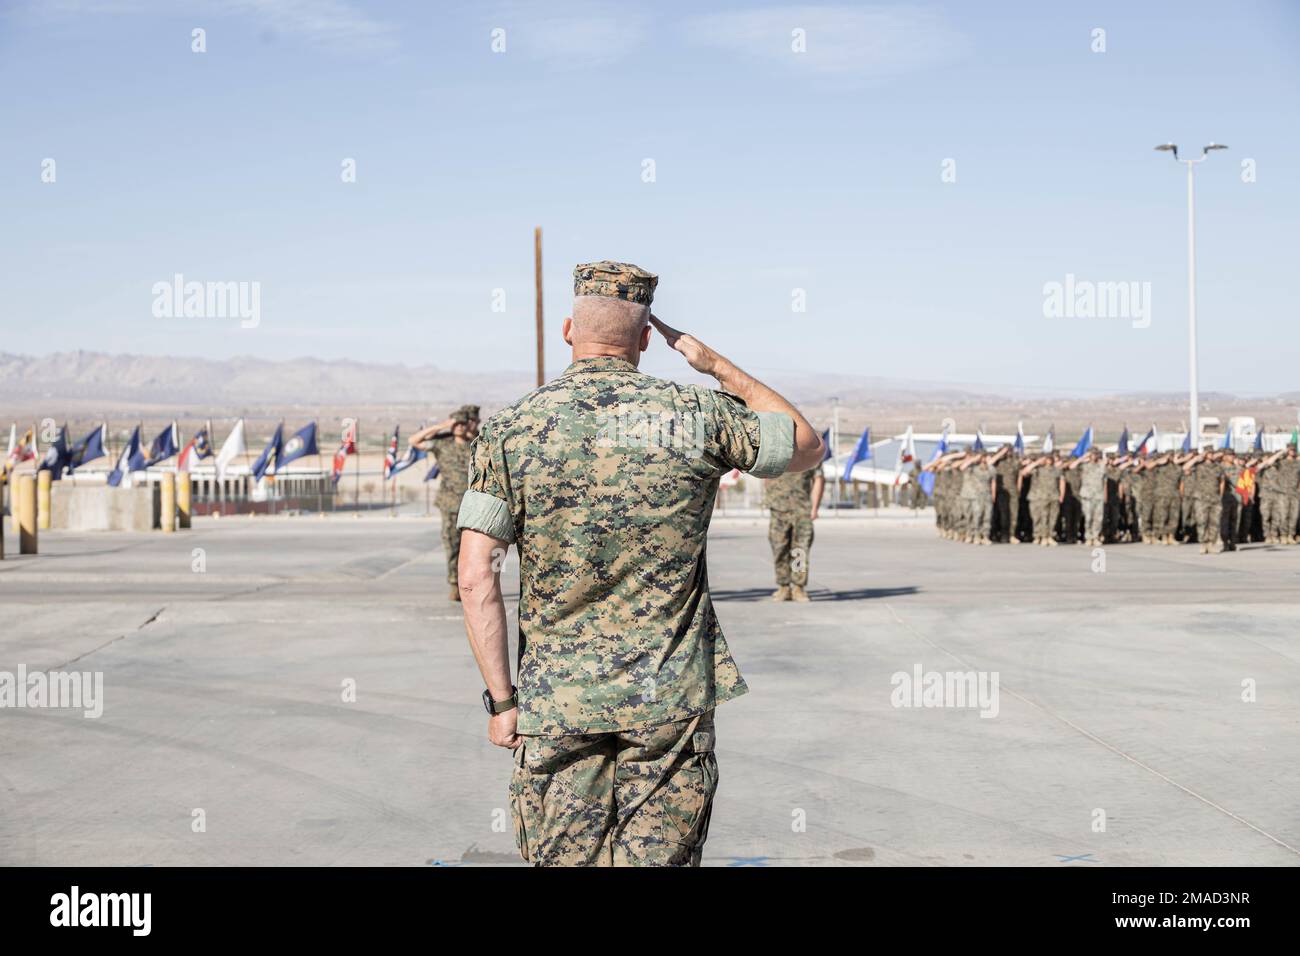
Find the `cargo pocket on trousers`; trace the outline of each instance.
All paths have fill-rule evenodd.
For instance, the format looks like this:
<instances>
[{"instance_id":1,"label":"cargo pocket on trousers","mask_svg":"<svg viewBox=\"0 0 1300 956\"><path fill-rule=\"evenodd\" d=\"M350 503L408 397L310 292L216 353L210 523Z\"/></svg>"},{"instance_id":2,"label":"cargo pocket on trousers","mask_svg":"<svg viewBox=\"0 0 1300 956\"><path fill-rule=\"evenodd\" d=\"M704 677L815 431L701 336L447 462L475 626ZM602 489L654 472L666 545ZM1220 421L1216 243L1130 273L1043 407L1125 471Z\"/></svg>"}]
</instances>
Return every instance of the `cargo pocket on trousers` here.
<instances>
[{"instance_id":1,"label":"cargo pocket on trousers","mask_svg":"<svg viewBox=\"0 0 1300 956\"><path fill-rule=\"evenodd\" d=\"M671 822L666 837L692 851L697 851L707 836L713 801L718 785L718 773L716 759L713 749L714 735L711 727L693 733L671 785L671 803L667 815ZM693 856L698 860L698 851Z\"/></svg>"},{"instance_id":2,"label":"cargo pocket on trousers","mask_svg":"<svg viewBox=\"0 0 1300 956\"><path fill-rule=\"evenodd\" d=\"M528 772L525 761L525 745L522 741L514 753L514 765L510 787L510 804L517 846L524 862L531 862L528 843L527 808L527 776Z\"/></svg>"}]
</instances>

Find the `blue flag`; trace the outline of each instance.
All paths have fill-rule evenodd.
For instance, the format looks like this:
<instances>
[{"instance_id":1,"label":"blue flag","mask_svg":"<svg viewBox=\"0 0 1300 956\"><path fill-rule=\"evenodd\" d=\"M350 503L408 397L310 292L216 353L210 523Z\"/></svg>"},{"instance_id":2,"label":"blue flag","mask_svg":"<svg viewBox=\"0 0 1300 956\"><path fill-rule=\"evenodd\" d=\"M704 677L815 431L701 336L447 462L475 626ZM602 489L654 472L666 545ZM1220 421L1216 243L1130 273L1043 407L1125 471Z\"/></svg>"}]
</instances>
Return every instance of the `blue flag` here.
<instances>
[{"instance_id":1,"label":"blue flag","mask_svg":"<svg viewBox=\"0 0 1300 956\"><path fill-rule=\"evenodd\" d=\"M1018 422L1016 436L1013 445L1014 451L1019 455L1023 456L1025 449L1023 429L1023 422Z\"/></svg>"},{"instance_id":2,"label":"blue flag","mask_svg":"<svg viewBox=\"0 0 1300 956\"><path fill-rule=\"evenodd\" d=\"M1152 448L1150 447L1153 442L1155 435L1154 425L1151 430L1144 437L1136 450L1144 455L1150 455Z\"/></svg>"},{"instance_id":3,"label":"blue flag","mask_svg":"<svg viewBox=\"0 0 1300 956\"><path fill-rule=\"evenodd\" d=\"M833 455L831 436L831 431L829 427L821 435L824 444L825 450L822 460L823 463L828 460L832 459Z\"/></svg>"},{"instance_id":4,"label":"blue flag","mask_svg":"<svg viewBox=\"0 0 1300 956\"><path fill-rule=\"evenodd\" d=\"M305 456L318 454L316 422L312 422L297 432L284 443L277 456L276 468L277 472L282 465Z\"/></svg>"},{"instance_id":5,"label":"blue flag","mask_svg":"<svg viewBox=\"0 0 1300 956\"><path fill-rule=\"evenodd\" d=\"M863 432L847 462L842 479L844 481L851 481L851 474L855 464L872 459L870 444L869 427Z\"/></svg>"},{"instance_id":6,"label":"blue flag","mask_svg":"<svg viewBox=\"0 0 1300 956\"><path fill-rule=\"evenodd\" d=\"M271 439L252 467L252 474L257 480L261 480L273 466L277 464L280 458L283 446L283 421L277 427Z\"/></svg>"},{"instance_id":7,"label":"blue flag","mask_svg":"<svg viewBox=\"0 0 1300 956\"><path fill-rule=\"evenodd\" d=\"M437 477L440 473L440 469L436 462L430 469L423 480L427 482Z\"/></svg>"},{"instance_id":8,"label":"blue flag","mask_svg":"<svg viewBox=\"0 0 1300 956\"><path fill-rule=\"evenodd\" d=\"M1119 440L1117 450L1118 454L1125 455L1129 453L1129 432L1126 425L1125 426Z\"/></svg>"},{"instance_id":9,"label":"blue flag","mask_svg":"<svg viewBox=\"0 0 1300 956\"><path fill-rule=\"evenodd\" d=\"M1191 452L1191 443L1190 430L1186 435L1181 449L1183 453Z\"/></svg>"},{"instance_id":10,"label":"blue flag","mask_svg":"<svg viewBox=\"0 0 1300 956\"><path fill-rule=\"evenodd\" d=\"M1223 441L1221 445L1221 449L1226 450L1232 450L1233 446L1233 438L1231 426L1230 425L1225 434Z\"/></svg>"},{"instance_id":11,"label":"blue flag","mask_svg":"<svg viewBox=\"0 0 1300 956\"><path fill-rule=\"evenodd\" d=\"M986 450L982 439L982 431L977 429L975 440L971 448L971 452L982 452Z\"/></svg>"},{"instance_id":12,"label":"blue flag","mask_svg":"<svg viewBox=\"0 0 1300 956\"><path fill-rule=\"evenodd\" d=\"M69 467L70 472L90 461L98 459L106 454L104 445L106 432L106 426L101 424L72 447L70 452Z\"/></svg>"},{"instance_id":13,"label":"blue flag","mask_svg":"<svg viewBox=\"0 0 1300 956\"><path fill-rule=\"evenodd\" d=\"M409 444L407 450L403 457L394 463L389 472L389 476L395 475L415 464L418 461L427 457L427 452Z\"/></svg>"},{"instance_id":14,"label":"blue flag","mask_svg":"<svg viewBox=\"0 0 1300 956\"><path fill-rule=\"evenodd\" d=\"M1263 434L1262 429L1255 435L1254 447L1253 445L1255 451L1263 451L1262 434Z\"/></svg>"},{"instance_id":15,"label":"blue flag","mask_svg":"<svg viewBox=\"0 0 1300 956\"><path fill-rule=\"evenodd\" d=\"M177 454L180 450L177 435L177 427L174 421L164 429L151 443L148 458L146 462L146 467L152 466Z\"/></svg>"},{"instance_id":16,"label":"blue flag","mask_svg":"<svg viewBox=\"0 0 1300 956\"><path fill-rule=\"evenodd\" d=\"M1089 425L1071 452L1071 457L1082 457L1092 447L1093 441L1093 427Z\"/></svg>"},{"instance_id":17,"label":"blue flag","mask_svg":"<svg viewBox=\"0 0 1300 956\"><path fill-rule=\"evenodd\" d=\"M918 478L918 482L927 497L932 497L936 478L934 470L923 471ZM936 461L947 452L947 438L948 430L945 426L938 444L930 459L931 464Z\"/></svg>"},{"instance_id":18,"label":"blue flag","mask_svg":"<svg viewBox=\"0 0 1300 956\"><path fill-rule=\"evenodd\" d=\"M56 439L47 448L36 470L47 470L51 472L51 480L56 481L61 480L64 470L70 467L70 453L67 442L67 429L64 425L60 430Z\"/></svg>"},{"instance_id":19,"label":"blue flag","mask_svg":"<svg viewBox=\"0 0 1300 956\"><path fill-rule=\"evenodd\" d=\"M107 478L107 484L112 487L117 487L125 480L127 488L131 486L131 474L146 469L146 461L142 451L140 437L140 426L136 426L125 447L119 457L116 465Z\"/></svg>"}]
</instances>

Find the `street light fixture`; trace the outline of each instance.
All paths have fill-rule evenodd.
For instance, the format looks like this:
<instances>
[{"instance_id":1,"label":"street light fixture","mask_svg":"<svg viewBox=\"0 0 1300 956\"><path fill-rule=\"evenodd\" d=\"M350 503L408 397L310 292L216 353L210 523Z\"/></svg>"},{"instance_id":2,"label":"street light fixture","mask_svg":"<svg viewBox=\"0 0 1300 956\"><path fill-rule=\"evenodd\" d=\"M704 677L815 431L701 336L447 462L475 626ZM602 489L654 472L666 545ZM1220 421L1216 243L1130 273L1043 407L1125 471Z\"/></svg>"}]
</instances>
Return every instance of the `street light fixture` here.
<instances>
[{"instance_id":1,"label":"street light fixture","mask_svg":"<svg viewBox=\"0 0 1300 956\"><path fill-rule=\"evenodd\" d=\"M1200 429L1197 368L1197 348L1195 294L1196 288L1194 187L1194 166L1204 161L1211 151L1227 149L1227 145L1211 143L1203 147L1200 157L1193 159L1183 159L1178 156L1178 147L1171 142L1155 146L1155 150L1170 152L1175 160L1186 165L1188 173L1188 247L1189 281L1189 393L1190 407L1189 437L1192 447L1200 449Z\"/></svg>"}]
</instances>

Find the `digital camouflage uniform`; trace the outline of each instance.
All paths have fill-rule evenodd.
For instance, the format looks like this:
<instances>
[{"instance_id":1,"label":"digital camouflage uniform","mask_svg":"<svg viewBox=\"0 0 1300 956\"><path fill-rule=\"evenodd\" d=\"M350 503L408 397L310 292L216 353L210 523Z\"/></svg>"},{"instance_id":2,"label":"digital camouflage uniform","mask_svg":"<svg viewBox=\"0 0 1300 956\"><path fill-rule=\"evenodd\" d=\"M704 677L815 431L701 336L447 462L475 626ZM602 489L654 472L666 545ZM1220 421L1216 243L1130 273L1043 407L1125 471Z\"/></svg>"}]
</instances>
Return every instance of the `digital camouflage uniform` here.
<instances>
[{"instance_id":1,"label":"digital camouflage uniform","mask_svg":"<svg viewBox=\"0 0 1300 956\"><path fill-rule=\"evenodd\" d=\"M457 568L460 543L460 532L457 526L457 518L463 495L467 489L471 449L470 442L458 442L454 437L440 437L432 440L431 446L439 471L439 484L434 501L441 514L441 528L442 540L447 562L447 582L454 587L458 584Z\"/></svg>"},{"instance_id":2,"label":"digital camouflage uniform","mask_svg":"<svg viewBox=\"0 0 1300 956\"><path fill-rule=\"evenodd\" d=\"M1152 499L1152 515L1151 524L1155 539L1171 543L1177 530L1181 506L1179 485L1182 474L1181 468L1171 460L1166 460L1149 471L1148 486Z\"/></svg>"},{"instance_id":3,"label":"digital camouflage uniform","mask_svg":"<svg viewBox=\"0 0 1300 956\"><path fill-rule=\"evenodd\" d=\"M765 504L771 511L768 536L774 560L776 584L780 587L791 586L805 587L808 579L810 552L814 537L814 523L811 517L812 505L812 492L816 477L820 472L820 467L801 472L787 473L765 482Z\"/></svg>"},{"instance_id":4,"label":"digital camouflage uniform","mask_svg":"<svg viewBox=\"0 0 1300 956\"><path fill-rule=\"evenodd\" d=\"M1283 457L1278 464L1283 465L1283 489L1286 496L1286 511L1283 517L1283 540L1294 542L1297 530L1297 524L1300 519L1300 458Z\"/></svg>"},{"instance_id":5,"label":"digital camouflage uniform","mask_svg":"<svg viewBox=\"0 0 1300 956\"><path fill-rule=\"evenodd\" d=\"M960 478L958 507L959 513L958 536L959 540L969 540L977 535L976 513L978 508L978 499L976 466L972 465L957 472Z\"/></svg>"},{"instance_id":6,"label":"digital camouflage uniform","mask_svg":"<svg viewBox=\"0 0 1300 956\"><path fill-rule=\"evenodd\" d=\"M1220 482L1224 475L1224 469L1219 462L1211 460L1201 460L1194 465L1188 478L1192 489L1192 506L1198 541L1205 547L1219 541L1221 511Z\"/></svg>"},{"instance_id":7,"label":"digital camouflage uniform","mask_svg":"<svg viewBox=\"0 0 1300 956\"><path fill-rule=\"evenodd\" d=\"M1082 506L1079 496L1081 485L1082 476L1078 468L1067 470L1062 469L1066 484L1066 495L1061 507L1063 517L1064 539L1067 543L1074 544L1080 540L1083 519Z\"/></svg>"},{"instance_id":8,"label":"digital camouflage uniform","mask_svg":"<svg viewBox=\"0 0 1300 956\"><path fill-rule=\"evenodd\" d=\"M1077 466L1076 470L1079 474L1077 493L1082 514L1084 529L1084 540L1090 543L1099 541L1103 538L1104 508L1104 500L1107 480L1105 463L1100 460L1087 460Z\"/></svg>"},{"instance_id":9,"label":"digital camouflage uniform","mask_svg":"<svg viewBox=\"0 0 1300 956\"><path fill-rule=\"evenodd\" d=\"M1282 538L1287 507L1286 496L1283 486L1285 471L1282 467L1285 457L1261 469L1258 475L1258 486L1259 502L1264 535L1267 542L1275 543Z\"/></svg>"},{"instance_id":10,"label":"digital camouflage uniform","mask_svg":"<svg viewBox=\"0 0 1300 956\"><path fill-rule=\"evenodd\" d=\"M720 476L736 468L767 479L783 473L793 453L793 423L788 415L752 412L739 399L718 391L656 379L617 357L577 360L560 376L492 417L474 443L469 485L458 524L518 546L520 568L517 732L523 736L511 782L512 809L521 856L535 864L698 864L718 781L711 714L716 705L747 691L717 620L708 589L705 543ZM654 277L629 265L598 263L575 270L575 294L615 295L648 305Z\"/></svg>"},{"instance_id":11,"label":"digital camouflage uniform","mask_svg":"<svg viewBox=\"0 0 1300 956\"><path fill-rule=\"evenodd\" d=\"M1007 453L994 465L997 478L997 489L994 507L997 539L1009 542L1017 540L1020 499L1017 487L1018 476L1021 460L1013 453Z\"/></svg>"},{"instance_id":12,"label":"digital camouflage uniform","mask_svg":"<svg viewBox=\"0 0 1300 956\"><path fill-rule=\"evenodd\" d=\"M1037 466L1027 477L1029 484L1028 496L1034 540L1041 543L1053 541L1057 519L1059 515L1061 469L1054 464Z\"/></svg>"},{"instance_id":13,"label":"digital camouflage uniform","mask_svg":"<svg viewBox=\"0 0 1300 956\"><path fill-rule=\"evenodd\" d=\"M1153 488L1151 479L1152 471L1144 466L1128 470L1128 489L1132 504L1132 519L1135 525L1135 540L1138 536L1143 542L1150 543L1154 538L1154 516L1155 512Z\"/></svg>"}]
</instances>

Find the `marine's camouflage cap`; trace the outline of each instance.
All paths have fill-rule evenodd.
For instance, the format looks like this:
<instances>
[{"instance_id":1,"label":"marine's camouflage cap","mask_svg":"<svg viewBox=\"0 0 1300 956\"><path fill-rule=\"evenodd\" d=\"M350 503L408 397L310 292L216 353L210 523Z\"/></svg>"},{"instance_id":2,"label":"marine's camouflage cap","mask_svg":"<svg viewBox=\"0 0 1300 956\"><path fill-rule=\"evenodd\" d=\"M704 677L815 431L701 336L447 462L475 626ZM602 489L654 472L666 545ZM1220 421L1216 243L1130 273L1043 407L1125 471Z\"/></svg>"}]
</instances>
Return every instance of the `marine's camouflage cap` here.
<instances>
[{"instance_id":1,"label":"marine's camouflage cap","mask_svg":"<svg viewBox=\"0 0 1300 956\"><path fill-rule=\"evenodd\" d=\"M480 419L480 406L476 405L466 404L457 409L453 416L463 415L465 421Z\"/></svg>"},{"instance_id":2,"label":"marine's camouflage cap","mask_svg":"<svg viewBox=\"0 0 1300 956\"><path fill-rule=\"evenodd\" d=\"M633 264L604 260L576 266L574 270L574 296L592 295L619 298L636 304L650 306L658 280L657 275L648 272Z\"/></svg>"},{"instance_id":3,"label":"marine's camouflage cap","mask_svg":"<svg viewBox=\"0 0 1300 956\"><path fill-rule=\"evenodd\" d=\"M463 424L468 424L470 417L464 405L451 414L451 419L454 423Z\"/></svg>"}]
</instances>

